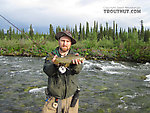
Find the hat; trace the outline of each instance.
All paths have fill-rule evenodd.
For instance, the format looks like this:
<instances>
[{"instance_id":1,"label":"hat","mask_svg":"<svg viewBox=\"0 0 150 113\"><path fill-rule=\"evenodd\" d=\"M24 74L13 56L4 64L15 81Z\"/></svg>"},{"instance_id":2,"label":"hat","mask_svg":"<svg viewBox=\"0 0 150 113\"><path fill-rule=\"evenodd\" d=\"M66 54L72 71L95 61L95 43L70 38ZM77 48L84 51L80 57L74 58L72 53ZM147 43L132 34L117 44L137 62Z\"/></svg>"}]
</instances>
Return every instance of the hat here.
<instances>
[{"instance_id":1,"label":"hat","mask_svg":"<svg viewBox=\"0 0 150 113\"><path fill-rule=\"evenodd\" d=\"M62 31L64 32L59 32L55 35L55 39L58 40L62 37L64 36L68 36L71 40L72 45L76 43L76 42L75 38L74 40L70 32L68 31Z\"/></svg>"}]
</instances>

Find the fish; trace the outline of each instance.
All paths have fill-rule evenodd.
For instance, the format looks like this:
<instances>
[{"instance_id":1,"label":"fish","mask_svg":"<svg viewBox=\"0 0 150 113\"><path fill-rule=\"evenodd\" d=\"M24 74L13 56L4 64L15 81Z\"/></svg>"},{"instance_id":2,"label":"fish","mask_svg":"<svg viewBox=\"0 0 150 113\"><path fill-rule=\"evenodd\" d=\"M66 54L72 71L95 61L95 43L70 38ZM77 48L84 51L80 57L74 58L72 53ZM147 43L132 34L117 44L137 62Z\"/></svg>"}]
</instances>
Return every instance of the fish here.
<instances>
[{"instance_id":1,"label":"fish","mask_svg":"<svg viewBox=\"0 0 150 113\"><path fill-rule=\"evenodd\" d=\"M86 59L82 56L79 56L78 54L78 56L74 54L70 54L64 57L57 57L55 61L54 60L54 64L66 67L66 68L69 67L70 64L72 64L72 60L75 60L76 59L82 62L83 61ZM51 54L50 57L47 59L51 60L49 59L53 60L51 59L55 56L51 57L53 56Z\"/></svg>"}]
</instances>

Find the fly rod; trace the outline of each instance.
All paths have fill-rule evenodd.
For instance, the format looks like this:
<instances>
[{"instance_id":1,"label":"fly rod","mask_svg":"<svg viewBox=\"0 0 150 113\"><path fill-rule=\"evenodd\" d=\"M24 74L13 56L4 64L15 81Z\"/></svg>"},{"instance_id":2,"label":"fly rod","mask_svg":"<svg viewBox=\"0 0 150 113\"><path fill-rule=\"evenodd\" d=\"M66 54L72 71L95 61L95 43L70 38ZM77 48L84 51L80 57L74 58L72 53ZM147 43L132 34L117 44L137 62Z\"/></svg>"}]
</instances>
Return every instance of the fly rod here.
<instances>
[{"instance_id":1,"label":"fly rod","mask_svg":"<svg viewBox=\"0 0 150 113\"><path fill-rule=\"evenodd\" d=\"M41 49L47 54L49 54L45 49L39 46L37 42L36 42L32 39L26 34L16 26L6 18L4 16L0 15L0 16L10 24L15 28L20 31L20 32L26 36L26 38L32 40L33 43L37 45L36 46L40 49ZM51 55L51 54L50 53L50 55Z\"/></svg>"}]
</instances>

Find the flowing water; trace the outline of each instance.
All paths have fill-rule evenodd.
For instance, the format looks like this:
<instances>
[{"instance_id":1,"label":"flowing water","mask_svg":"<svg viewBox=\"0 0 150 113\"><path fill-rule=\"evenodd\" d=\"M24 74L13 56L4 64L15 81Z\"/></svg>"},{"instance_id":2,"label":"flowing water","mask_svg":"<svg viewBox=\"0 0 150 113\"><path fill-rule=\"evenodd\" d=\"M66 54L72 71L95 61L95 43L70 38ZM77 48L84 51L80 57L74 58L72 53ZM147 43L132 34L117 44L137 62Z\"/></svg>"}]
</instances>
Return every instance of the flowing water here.
<instances>
[{"instance_id":1,"label":"flowing water","mask_svg":"<svg viewBox=\"0 0 150 113\"><path fill-rule=\"evenodd\" d=\"M83 68L80 74L78 75L81 88L79 113L150 113L150 63L141 64L141 63L122 62L108 61L95 61L89 60L84 62ZM42 67L43 69L44 58L32 57L16 57L0 56L0 113L40 113L45 102L45 97L44 90L47 84L47 75L43 73Z\"/></svg>"}]
</instances>

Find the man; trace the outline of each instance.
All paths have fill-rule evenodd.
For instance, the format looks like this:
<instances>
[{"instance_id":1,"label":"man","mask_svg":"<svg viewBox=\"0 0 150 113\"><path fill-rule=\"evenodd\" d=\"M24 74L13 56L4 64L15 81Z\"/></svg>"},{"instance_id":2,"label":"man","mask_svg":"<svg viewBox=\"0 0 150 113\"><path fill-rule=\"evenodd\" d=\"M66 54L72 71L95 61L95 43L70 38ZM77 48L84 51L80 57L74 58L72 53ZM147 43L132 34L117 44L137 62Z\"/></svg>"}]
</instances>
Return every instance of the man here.
<instances>
[{"instance_id":1,"label":"man","mask_svg":"<svg viewBox=\"0 0 150 113\"><path fill-rule=\"evenodd\" d=\"M76 73L77 75L81 70L83 61L80 61L77 59L72 60L72 65L71 63L69 67L67 67L66 71L62 73L60 70L60 66L59 65L55 65L54 62L57 57L62 57L66 56L70 54L76 54L71 51L71 45L75 44L76 42L76 40L72 38L72 36L70 32L68 31L62 31L64 32L60 32L55 35L56 40L58 40L59 46L55 50L51 52L54 56L52 60L51 61L46 58L43 70L48 76L48 87L46 91L46 93L48 97L48 99L47 99L43 109L43 113L78 113L78 111L79 99L74 98L77 93L78 95L79 90L77 77ZM76 99L78 101L73 101ZM70 103L74 102L73 103L73 104ZM76 55L78 55L77 53Z\"/></svg>"}]
</instances>

